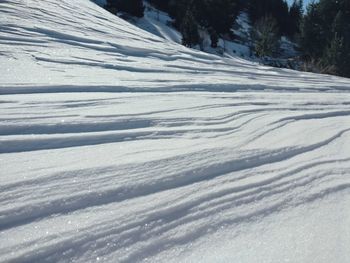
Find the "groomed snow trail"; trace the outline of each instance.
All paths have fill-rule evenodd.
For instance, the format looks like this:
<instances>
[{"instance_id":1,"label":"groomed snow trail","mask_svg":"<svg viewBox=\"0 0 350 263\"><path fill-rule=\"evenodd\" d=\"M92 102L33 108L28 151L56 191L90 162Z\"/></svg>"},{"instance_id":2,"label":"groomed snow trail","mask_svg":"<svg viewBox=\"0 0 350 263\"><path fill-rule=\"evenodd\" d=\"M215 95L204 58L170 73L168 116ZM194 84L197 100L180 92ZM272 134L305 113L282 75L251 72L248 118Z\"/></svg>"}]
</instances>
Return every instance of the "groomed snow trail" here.
<instances>
[{"instance_id":1,"label":"groomed snow trail","mask_svg":"<svg viewBox=\"0 0 350 263\"><path fill-rule=\"evenodd\" d=\"M350 262L350 80L334 77L264 67L239 59L225 59L188 49L150 34L123 21L86 0L4 0L0 5L0 262L312 262Z\"/></svg>"}]
</instances>

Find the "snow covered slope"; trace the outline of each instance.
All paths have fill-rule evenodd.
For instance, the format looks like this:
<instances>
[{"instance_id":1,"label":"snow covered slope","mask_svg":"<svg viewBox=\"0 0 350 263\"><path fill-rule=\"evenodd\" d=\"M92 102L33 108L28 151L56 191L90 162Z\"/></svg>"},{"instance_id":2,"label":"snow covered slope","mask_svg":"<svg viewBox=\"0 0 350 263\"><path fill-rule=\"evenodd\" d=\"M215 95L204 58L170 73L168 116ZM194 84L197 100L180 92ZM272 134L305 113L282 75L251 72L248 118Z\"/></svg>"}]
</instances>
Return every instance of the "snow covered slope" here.
<instances>
[{"instance_id":1,"label":"snow covered slope","mask_svg":"<svg viewBox=\"0 0 350 263\"><path fill-rule=\"evenodd\" d=\"M346 79L263 67L240 59L225 59L191 50L143 31L115 17L88 0L6 0L0 2L0 119L0 261L5 262L222 262L348 262L350 258L350 81Z\"/></svg>"}]
</instances>

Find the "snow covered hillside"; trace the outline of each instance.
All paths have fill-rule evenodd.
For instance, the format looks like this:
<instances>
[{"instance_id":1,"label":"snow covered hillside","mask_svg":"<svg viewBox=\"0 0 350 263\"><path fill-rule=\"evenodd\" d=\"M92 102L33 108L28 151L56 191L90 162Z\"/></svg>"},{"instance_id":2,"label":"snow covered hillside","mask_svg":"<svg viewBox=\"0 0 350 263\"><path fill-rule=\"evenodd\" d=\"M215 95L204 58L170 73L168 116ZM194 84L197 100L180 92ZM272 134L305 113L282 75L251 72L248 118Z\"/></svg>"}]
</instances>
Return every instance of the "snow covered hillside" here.
<instances>
[{"instance_id":1,"label":"snow covered hillside","mask_svg":"<svg viewBox=\"0 0 350 263\"><path fill-rule=\"evenodd\" d=\"M286 37L282 37L280 41L280 49L278 58L267 58L261 59L253 55L250 47L251 43L251 38L250 34L251 28L251 23L247 13L242 11L238 16L231 30L235 34L235 39L230 39L228 36L224 39L219 37L217 48L212 48L210 36L206 30L200 29L199 33L202 40L201 44L192 48L204 51L206 53L213 54L229 58L243 58L254 62L258 62L265 65L272 65L287 68L297 68L297 64L287 59L294 59L300 55L296 50L296 45L289 41ZM142 18L138 18L127 16L126 17L131 23L144 30L169 41L170 41L180 44L182 43L182 35L173 25L174 21L168 14L157 9L146 1L144 1L145 8L144 17ZM102 3L96 0L93 1L102 6L106 6L106 3ZM120 15L123 17L124 13Z\"/></svg>"},{"instance_id":2,"label":"snow covered hillside","mask_svg":"<svg viewBox=\"0 0 350 263\"><path fill-rule=\"evenodd\" d=\"M350 79L264 67L241 59L226 59L192 50L156 36L129 24L87 0L4 0L0 5L0 262L315 262L350 262Z\"/></svg>"}]
</instances>

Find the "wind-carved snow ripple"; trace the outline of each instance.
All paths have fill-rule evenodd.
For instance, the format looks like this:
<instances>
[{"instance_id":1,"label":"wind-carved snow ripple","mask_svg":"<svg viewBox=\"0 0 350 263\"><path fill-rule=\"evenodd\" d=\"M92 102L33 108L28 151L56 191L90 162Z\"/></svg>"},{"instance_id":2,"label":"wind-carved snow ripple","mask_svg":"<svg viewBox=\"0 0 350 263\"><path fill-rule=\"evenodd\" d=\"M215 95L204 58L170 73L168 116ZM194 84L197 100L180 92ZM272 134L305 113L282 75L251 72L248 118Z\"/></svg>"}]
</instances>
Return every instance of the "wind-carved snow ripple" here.
<instances>
[{"instance_id":1,"label":"wind-carved snow ripple","mask_svg":"<svg viewBox=\"0 0 350 263\"><path fill-rule=\"evenodd\" d=\"M158 155L148 161L127 162L121 165L116 164L88 169L71 169L55 172L46 169L39 171L39 175L2 183L0 187L1 194L0 228L4 234L17 230L58 221L68 221L75 217L93 213L99 215L99 222L89 220L77 228L79 232L63 229L58 240L52 235L34 238L17 245L22 252L16 256L11 256L12 245L1 249L6 258L25 262L53 260L59 256L69 260L82 258L93 260L95 253L107 259L117 258L122 262L134 262L153 256L172 247L184 246L223 228L231 228L238 224L246 224L283 211L343 192L349 193L350 185L348 174L350 166L350 154L335 151L331 158L323 153L330 152L340 144L347 148L350 136L350 123L346 121L349 111L347 103L314 104L297 106L299 100L306 100L295 94L294 105L285 104L293 94L280 95L275 97L268 94L240 93L221 95L214 93L193 93L191 97L180 93L170 96L155 93L143 96L136 93L125 95L121 98L117 95L99 100L95 94L93 103L74 102L75 107L56 107L59 103L40 102L40 97L6 101L6 113L10 116L23 106L30 105L25 119L11 118L0 128L3 157L11 152L19 154L35 152L40 156L43 138L63 139L55 146L46 139L47 155L68 147L75 151L85 147L92 147L94 142L86 139L85 134L97 135L112 132L121 132L126 139L98 142L112 147L135 141L131 135L146 133L135 142L142 143L150 140L164 152L171 151L171 146L178 141L189 139L193 144L188 154L176 153L164 158ZM290 145L282 140L271 147L258 146L288 129L291 135L301 127L304 133L299 135L300 143ZM156 99L158 104L141 110L133 105L138 105L141 98L146 103ZM318 139L309 140L315 126L326 133ZM69 144L71 135L86 141L83 145ZM127 114L100 114L100 112L125 112L126 106L136 110ZM176 107L178 100L187 100L187 107ZM58 117L48 112L38 115L42 108L51 109ZM98 108L98 115L91 112L93 108ZM169 140L173 142L168 146L161 146ZM35 170L28 169L28 174L36 174ZM203 143L208 144L207 150L203 150ZM29 124L28 117L36 115ZM39 249L35 249L34 244L41 244ZM335 95L327 94L329 100ZM69 247L77 248L74 252Z\"/></svg>"},{"instance_id":2,"label":"wind-carved snow ripple","mask_svg":"<svg viewBox=\"0 0 350 263\"><path fill-rule=\"evenodd\" d=\"M0 168L0 262L91 262L102 260L109 262L135 262L167 255L175 260L195 244L213 240L213 235L224 230L234 242L245 230L302 208L307 209L328 200L350 200L350 82L346 79L265 67L238 59L228 59L187 49L137 29L85 0L6 1L0 3L4 21L0 26L1 64L5 70L0 77Z\"/></svg>"}]
</instances>

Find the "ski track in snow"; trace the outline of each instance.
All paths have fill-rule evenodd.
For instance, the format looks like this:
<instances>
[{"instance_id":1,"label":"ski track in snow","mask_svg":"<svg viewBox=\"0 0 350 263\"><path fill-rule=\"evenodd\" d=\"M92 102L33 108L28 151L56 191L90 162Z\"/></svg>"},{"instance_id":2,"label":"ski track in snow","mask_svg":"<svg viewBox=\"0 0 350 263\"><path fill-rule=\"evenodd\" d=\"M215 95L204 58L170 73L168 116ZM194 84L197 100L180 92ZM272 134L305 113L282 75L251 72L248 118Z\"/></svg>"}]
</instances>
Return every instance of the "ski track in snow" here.
<instances>
[{"instance_id":1,"label":"ski track in snow","mask_svg":"<svg viewBox=\"0 0 350 263\"><path fill-rule=\"evenodd\" d=\"M226 59L188 49L134 27L86 0L69 1L39 0L6 0L0 2L0 113L0 262L136 262L148 260L152 262L231 262L236 256L237 262L344 262L350 260L349 208L350 192L350 83L348 79L265 67L240 59ZM292 249L277 250L270 238ZM305 230L298 220L313 226Z\"/></svg>"}]
</instances>

